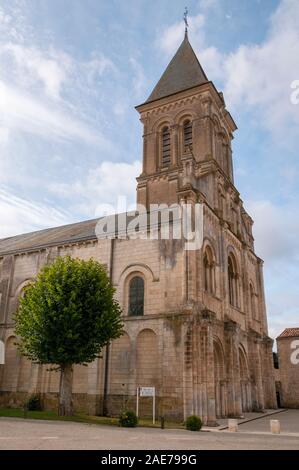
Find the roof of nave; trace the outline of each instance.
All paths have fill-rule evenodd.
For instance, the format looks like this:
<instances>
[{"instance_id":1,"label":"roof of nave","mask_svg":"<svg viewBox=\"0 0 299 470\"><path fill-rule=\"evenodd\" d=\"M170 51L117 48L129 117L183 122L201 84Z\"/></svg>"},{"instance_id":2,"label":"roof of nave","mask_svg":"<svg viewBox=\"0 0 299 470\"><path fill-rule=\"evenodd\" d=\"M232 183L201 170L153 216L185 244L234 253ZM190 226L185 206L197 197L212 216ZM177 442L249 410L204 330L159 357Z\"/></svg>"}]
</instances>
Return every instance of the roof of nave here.
<instances>
[{"instance_id":1,"label":"roof of nave","mask_svg":"<svg viewBox=\"0 0 299 470\"><path fill-rule=\"evenodd\" d=\"M277 339L280 338L295 337L299 337L299 327L294 327L296 328L286 328L277 338Z\"/></svg>"},{"instance_id":2,"label":"roof of nave","mask_svg":"<svg viewBox=\"0 0 299 470\"><path fill-rule=\"evenodd\" d=\"M130 222L135 219L136 215L134 211L125 213L113 214L107 217L94 219L66 225L23 234L7 238L0 239L0 257L6 255L24 253L55 246L59 246L74 243L115 237L122 236L130 231ZM102 224L97 228L97 224L102 218ZM150 215L148 214L146 221L149 223ZM134 233L134 228L131 229Z\"/></svg>"},{"instance_id":3,"label":"roof of nave","mask_svg":"<svg viewBox=\"0 0 299 470\"><path fill-rule=\"evenodd\" d=\"M95 231L96 225L99 219L95 219L67 225L33 232L2 239L0 241L0 256L14 253L32 251L30 250L51 246L60 245L66 243L74 243L72 242L96 239L96 235Z\"/></svg>"},{"instance_id":4,"label":"roof of nave","mask_svg":"<svg viewBox=\"0 0 299 470\"><path fill-rule=\"evenodd\" d=\"M169 64L146 102L148 103L168 96L208 82L208 79L188 39L188 35L185 33L185 37L179 48Z\"/></svg>"}]
</instances>

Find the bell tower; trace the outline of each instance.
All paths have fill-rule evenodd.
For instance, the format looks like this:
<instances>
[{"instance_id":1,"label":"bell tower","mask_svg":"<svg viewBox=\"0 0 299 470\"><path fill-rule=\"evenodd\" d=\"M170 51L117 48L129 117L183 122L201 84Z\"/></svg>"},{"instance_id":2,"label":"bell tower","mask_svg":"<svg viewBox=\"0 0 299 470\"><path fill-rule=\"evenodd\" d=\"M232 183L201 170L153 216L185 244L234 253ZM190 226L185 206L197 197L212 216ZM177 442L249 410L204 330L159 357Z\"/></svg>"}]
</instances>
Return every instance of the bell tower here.
<instances>
[{"instance_id":1,"label":"bell tower","mask_svg":"<svg viewBox=\"0 0 299 470\"><path fill-rule=\"evenodd\" d=\"M143 167L141 175L137 179L137 203L145 205L149 210L150 204L169 204L178 203L186 192L191 192L196 199L206 200L213 209L220 210L220 202L217 192L217 186L220 181L225 188L233 185L233 173L231 143L236 125L226 108L223 96L208 79L195 54L189 41L187 31L185 31L185 38L146 102L136 107L143 125Z\"/></svg>"}]
</instances>

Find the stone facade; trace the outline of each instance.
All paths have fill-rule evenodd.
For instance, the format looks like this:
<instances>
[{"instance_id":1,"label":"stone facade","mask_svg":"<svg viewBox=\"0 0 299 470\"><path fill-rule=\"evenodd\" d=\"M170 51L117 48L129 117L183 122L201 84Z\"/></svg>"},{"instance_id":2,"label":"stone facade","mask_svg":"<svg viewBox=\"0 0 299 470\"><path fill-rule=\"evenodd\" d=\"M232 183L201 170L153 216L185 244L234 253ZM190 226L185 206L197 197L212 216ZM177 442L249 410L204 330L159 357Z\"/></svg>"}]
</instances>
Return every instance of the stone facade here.
<instances>
[{"instance_id":1,"label":"stone facade","mask_svg":"<svg viewBox=\"0 0 299 470\"><path fill-rule=\"evenodd\" d=\"M299 408L299 328L286 328L277 338L277 348L279 369L276 369L276 389L279 394L280 404L283 408Z\"/></svg>"},{"instance_id":2,"label":"stone facade","mask_svg":"<svg viewBox=\"0 0 299 470\"><path fill-rule=\"evenodd\" d=\"M186 36L182 45L151 96L156 97L137 107L144 129L143 171L138 179L137 202L149 208L152 203L203 203L203 245L199 250L188 251L181 240L97 239L95 235L96 220L0 241L0 337L5 345L5 365L0 366L0 404L19 405L32 392L41 392L46 407L56 407L60 375L40 365L30 363L19 355L14 344L13 315L25 285L36 276L40 268L57 257L68 254L83 259L93 258L106 265L123 309L125 334L109 346L96 361L87 367L76 365L74 371L74 403L76 409L96 413L117 414L123 406L135 407L137 386L155 386L157 393L157 413L173 419L182 419L191 414L201 415L205 423L215 424L217 417L239 416L245 411L277 407L272 359L272 341L268 336L262 269L263 261L255 255L251 219L244 209L238 192L234 185L231 143L236 126L226 108L222 94L205 77ZM137 276L144 282L144 315L130 316L129 296L130 281ZM151 402L145 398L140 400L140 414L150 414ZM193 79L184 87L185 63ZM187 127L192 130L186 146ZM166 88L171 82L171 94Z\"/></svg>"}]
</instances>

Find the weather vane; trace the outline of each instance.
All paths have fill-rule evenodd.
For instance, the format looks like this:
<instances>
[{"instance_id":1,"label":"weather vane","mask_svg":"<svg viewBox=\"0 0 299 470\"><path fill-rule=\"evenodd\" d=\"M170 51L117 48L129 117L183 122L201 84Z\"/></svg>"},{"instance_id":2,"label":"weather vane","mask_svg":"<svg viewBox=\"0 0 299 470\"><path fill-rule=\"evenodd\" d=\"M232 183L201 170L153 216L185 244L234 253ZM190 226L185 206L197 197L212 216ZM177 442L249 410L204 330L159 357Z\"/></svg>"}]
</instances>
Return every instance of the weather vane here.
<instances>
[{"instance_id":1,"label":"weather vane","mask_svg":"<svg viewBox=\"0 0 299 470\"><path fill-rule=\"evenodd\" d=\"M183 17L185 24L185 32L186 36L188 32L188 28L189 26L187 18L188 14L188 9L186 6L185 9Z\"/></svg>"}]
</instances>

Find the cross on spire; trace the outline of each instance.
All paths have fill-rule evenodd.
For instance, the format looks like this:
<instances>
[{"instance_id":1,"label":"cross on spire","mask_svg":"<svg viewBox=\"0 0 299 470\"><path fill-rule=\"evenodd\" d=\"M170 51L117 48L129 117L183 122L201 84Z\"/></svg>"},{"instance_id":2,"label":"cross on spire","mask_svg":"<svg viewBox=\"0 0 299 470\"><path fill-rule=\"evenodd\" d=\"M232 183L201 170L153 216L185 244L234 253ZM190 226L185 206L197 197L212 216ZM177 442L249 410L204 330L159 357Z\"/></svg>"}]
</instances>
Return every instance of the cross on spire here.
<instances>
[{"instance_id":1,"label":"cross on spire","mask_svg":"<svg viewBox=\"0 0 299 470\"><path fill-rule=\"evenodd\" d=\"M188 34L188 28L189 26L187 17L188 15L188 9L186 6L185 9L183 17L185 25L185 36L189 35Z\"/></svg>"}]
</instances>

